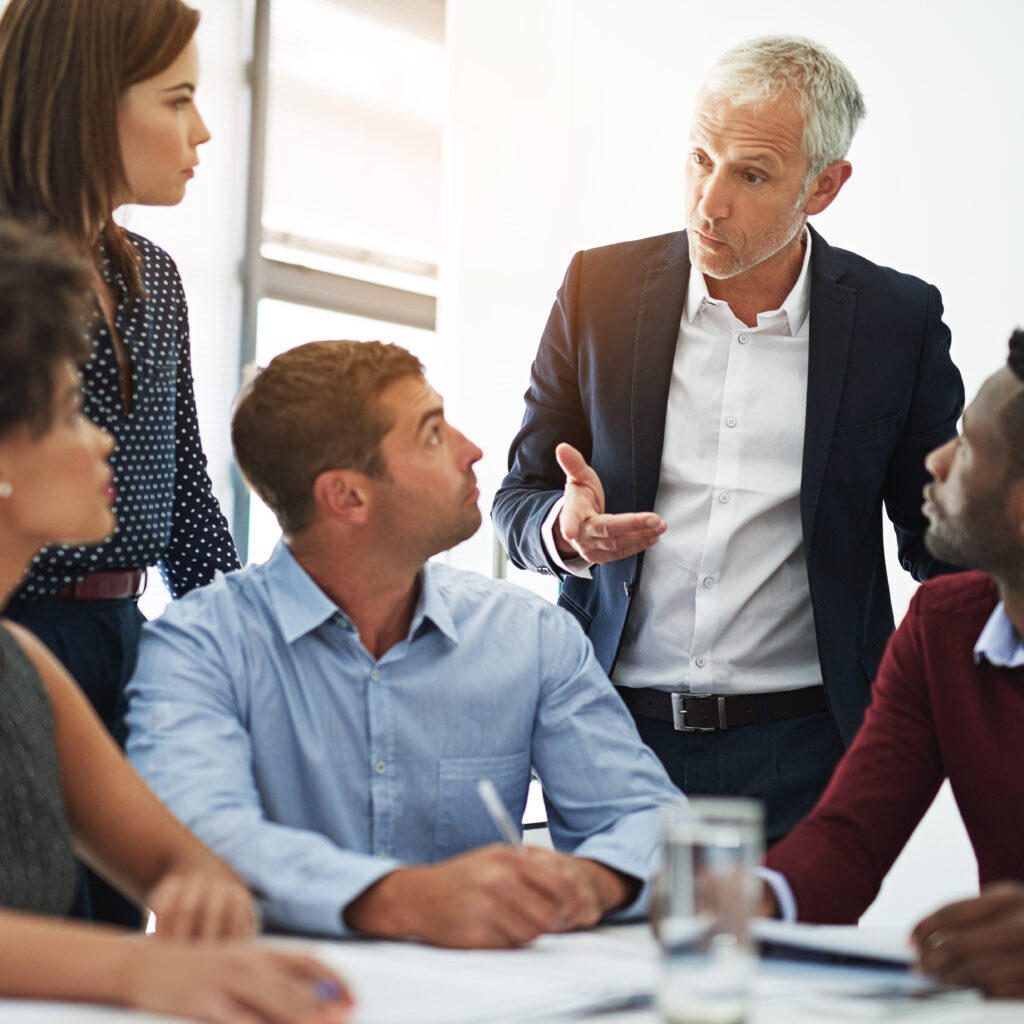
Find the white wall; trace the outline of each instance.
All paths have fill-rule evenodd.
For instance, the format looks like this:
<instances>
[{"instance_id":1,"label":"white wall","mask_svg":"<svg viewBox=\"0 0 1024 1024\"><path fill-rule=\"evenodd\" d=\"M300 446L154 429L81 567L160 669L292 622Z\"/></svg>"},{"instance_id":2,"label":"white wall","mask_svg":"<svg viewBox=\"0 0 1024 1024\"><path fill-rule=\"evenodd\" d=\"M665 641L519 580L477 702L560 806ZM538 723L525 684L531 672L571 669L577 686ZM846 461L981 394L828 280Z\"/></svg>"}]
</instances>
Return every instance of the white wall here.
<instances>
[{"instance_id":1,"label":"white wall","mask_svg":"<svg viewBox=\"0 0 1024 1024\"><path fill-rule=\"evenodd\" d=\"M453 419L486 450L479 471L484 506L504 473L507 445L519 423L529 367L556 288L575 249L684 227L683 160L693 97L711 60L743 38L771 32L799 32L824 42L850 66L865 93L869 114L850 152L855 174L835 204L814 222L830 242L930 280L941 289L968 395L1005 359L1005 339L1024 314L1017 290L1022 261L1014 245L1024 223L1024 191L1017 186L1024 150L1019 124L1018 45L1024 17L1011 1L915 3L878 0L828 5L806 0L724 0L713 5L671 0L447 0L452 95L446 157L445 229L439 323L446 354L444 374ZM947 869L934 874L923 850L891 915L881 906L875 920L904 920L945 895L962 891L973 861L948 800L938 809L927 845L950 858ZM482 565L491 539L486 529L455 554L465 564ZM898 568L891 571L898 617L913 587Z\"/></svg>"}]
</instances>

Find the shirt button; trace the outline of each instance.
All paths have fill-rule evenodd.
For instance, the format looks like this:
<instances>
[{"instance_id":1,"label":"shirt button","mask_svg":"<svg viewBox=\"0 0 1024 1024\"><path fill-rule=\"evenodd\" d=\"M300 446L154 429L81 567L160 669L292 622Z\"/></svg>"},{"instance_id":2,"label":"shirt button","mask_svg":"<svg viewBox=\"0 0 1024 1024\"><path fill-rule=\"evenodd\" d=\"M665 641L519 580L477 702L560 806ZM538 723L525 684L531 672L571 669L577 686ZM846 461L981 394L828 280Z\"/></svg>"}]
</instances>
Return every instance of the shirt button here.
<instances>
[{"instance_id":1,"label":"shirt button","mask_svg":"<svg viewBox=\"0 0 1024 1024\"><path fill-rule=\"evenodd\" d=\"M722 492L719 496L719 501L723 504L727 504L730 500L730 495L726 492Z\"/></svg>"},{"instance_id":2,"label":"shirt button","mask_svg":"<svg viewBox=\"0 0 1024 1024\"><path fill-rule=\"evenodd\" d=\"M708 589L712 587L714 583L713 579L709 576L703 579L702 584L704 588Z\"/></svg>"},{"instance_id":3,"label":"shirt button","mask_svg":"<svg viewBox=\"0 0 1024 1024\"><path fill-rule=\"evenodd\" d=\"M749 341L749 336L745 334L740 334L737 339L740 344L745 344Z\"/></svg>"},{"instance_id":4,"label":"shirt button","mask_svg":"<svg viewBox=\"0 0 1024 1024\"><path fill-rule=\"evenodd\" d=\"M375 763L374 769L377 774L384 774L386 771L386 763L382 760Z\"/></svg>"},{"instance_id":5,"label":"shirt button","mask_svg":"<svg viewBox=\"0 0 1024 1024\"><path fill-rule=\"evenodd\" d=\"M726 420L726 425L731 428L736 426L737 422L736 418L732 416L728 416Z\"/></svg>"},{"instance_id":6,"label":"shirt button","mask_svg":"<svg viewBox=\"0 0 1024 1024\"><path fill-rule=\"evenodd\" d=\"M370 680L375 682L380 680L380 672L375 669L371 671L369 676Z\"/></svg>"},{"instance_id":7,"label":"shirt button","mask_svg":"<svg viewBox=\"0 0 1024 1024\"><path fill-rule=\"evenodd\" d=\"M706 660L702 657L696 657L695 662L696 666L700 668L704 666Z\"/></svg>"}]
</instances>

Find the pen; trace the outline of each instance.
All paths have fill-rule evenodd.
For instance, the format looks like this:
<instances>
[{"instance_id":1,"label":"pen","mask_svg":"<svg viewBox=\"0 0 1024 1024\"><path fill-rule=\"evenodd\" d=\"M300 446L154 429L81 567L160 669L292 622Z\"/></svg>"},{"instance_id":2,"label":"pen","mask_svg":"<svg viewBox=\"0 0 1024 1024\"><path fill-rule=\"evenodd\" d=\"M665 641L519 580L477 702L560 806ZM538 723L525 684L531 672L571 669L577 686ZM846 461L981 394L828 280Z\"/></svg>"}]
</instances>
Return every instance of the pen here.
<instances>
[{"instance_id":1,"label":"pen","mask_svg":"<svg viewBox=\"0 0 1024 1024\"><path fill-rule=\"evenodd\" d=\"M523 845L521 834L513 822L494 785L490 779L480 779L477 784L477 791L493 822L504 840L517 849L522 849Z\"/></svg>"}]
</instances>

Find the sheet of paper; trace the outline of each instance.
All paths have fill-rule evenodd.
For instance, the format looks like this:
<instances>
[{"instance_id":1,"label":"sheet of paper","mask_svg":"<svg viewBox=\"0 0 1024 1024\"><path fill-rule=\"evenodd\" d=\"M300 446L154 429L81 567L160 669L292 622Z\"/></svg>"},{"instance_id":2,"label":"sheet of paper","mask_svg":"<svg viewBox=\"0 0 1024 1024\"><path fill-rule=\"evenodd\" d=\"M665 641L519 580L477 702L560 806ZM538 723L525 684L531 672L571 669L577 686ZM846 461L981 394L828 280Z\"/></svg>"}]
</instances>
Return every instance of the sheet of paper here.
<instances>
[{"instance_id":1,"label":"sheet of paper","mask_svg":"<svg viewBox=\"0 0 1024 1024\"><path fill-rule=\"evenodd\" d=\"M553 1016L615 1006L654 993L659 965L654 940L623 939L606 933L579 933L570 935L542 937L526 949L506 951L453 951L401 943L317 944L313 952L348 979L358 1001L354 1024L491 1024L537 1020Z\"/></svg>"}]
</instances>

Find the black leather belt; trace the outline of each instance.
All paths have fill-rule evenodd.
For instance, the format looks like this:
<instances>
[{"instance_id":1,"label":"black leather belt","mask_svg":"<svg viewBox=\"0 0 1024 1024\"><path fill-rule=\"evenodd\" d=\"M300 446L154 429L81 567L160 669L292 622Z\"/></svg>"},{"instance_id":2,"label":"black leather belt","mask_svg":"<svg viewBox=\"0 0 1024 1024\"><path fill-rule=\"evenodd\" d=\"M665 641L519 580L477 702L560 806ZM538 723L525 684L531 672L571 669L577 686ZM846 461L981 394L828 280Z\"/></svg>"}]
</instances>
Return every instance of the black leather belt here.
<instances>
[{"instance_id":1,"label":"black leather belt","mask_svg":"<svg viewBox=\"0 0 1024 1024\"><path fill-rule=\"evenodd\" d=\"M696 694L617 686L617 690L632 714L672 723L677 732L708 732L811 715L825 711L827 707L823 685L794 690L758 694L730 695Z\"/></svg>"}]
</instances>

